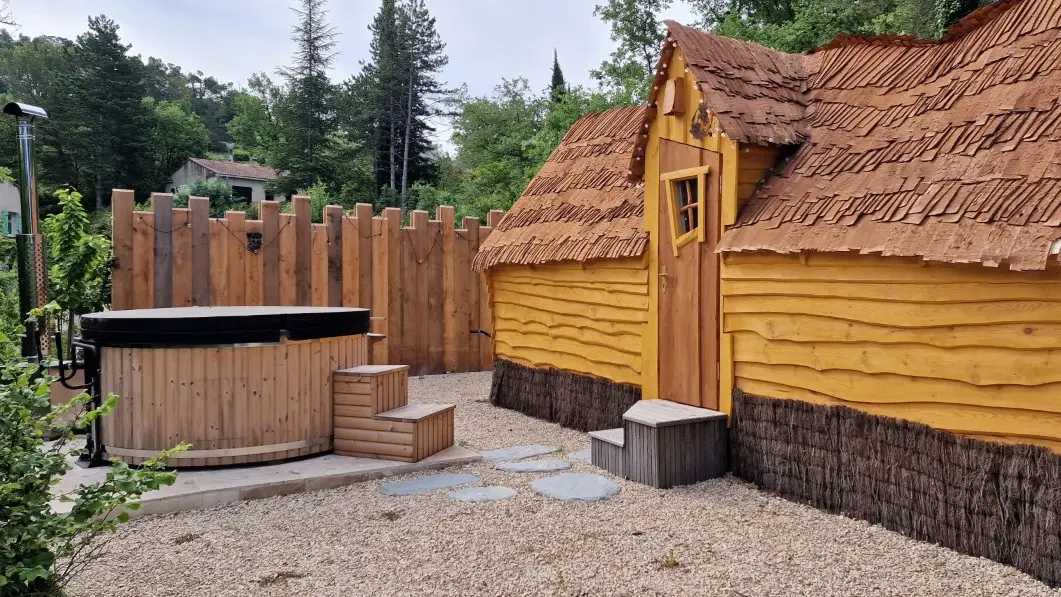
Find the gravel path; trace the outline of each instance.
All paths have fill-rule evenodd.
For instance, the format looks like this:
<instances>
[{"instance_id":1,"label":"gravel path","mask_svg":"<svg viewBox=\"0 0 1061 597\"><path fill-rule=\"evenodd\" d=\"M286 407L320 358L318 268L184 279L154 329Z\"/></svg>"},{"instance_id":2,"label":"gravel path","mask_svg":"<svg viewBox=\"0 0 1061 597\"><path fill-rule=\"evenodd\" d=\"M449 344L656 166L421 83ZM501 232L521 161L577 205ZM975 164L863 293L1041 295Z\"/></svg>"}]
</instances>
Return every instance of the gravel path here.
<instances>
[{"instance_id":1,"label":"gravel path","mask_svg":"<svg viewBox=\"0 0 1061 597\"><path fill-rule=\"evenodd\" d=\"M600 503L563 503L532 493L529 483L546 475L497 472L487 463L450 468L449 472L478 474L481 485L501 485L518 490L517 498L491 503L462 503L445 498L445 490L417 496L391 497L380 494L380 480L334 490L236 504L211 510L142 519L125 526L111 543L108 555L77 579L70 593L73 597L143 596L454 596L475 595L642 596L661 595L749 597L774 596L1061 596L1061 590L1053 590L1012 568L910 540L886 530L765 495L732 478L664 491L622 481L622 494ZM566 452L588 447L586 435L488 405L489 373L414 378L409 385L414 400L457 403L457 441L478 451L532 443L560 446ZM601 472L577 461L570 472Z\"/></svg>"}]
</instances>

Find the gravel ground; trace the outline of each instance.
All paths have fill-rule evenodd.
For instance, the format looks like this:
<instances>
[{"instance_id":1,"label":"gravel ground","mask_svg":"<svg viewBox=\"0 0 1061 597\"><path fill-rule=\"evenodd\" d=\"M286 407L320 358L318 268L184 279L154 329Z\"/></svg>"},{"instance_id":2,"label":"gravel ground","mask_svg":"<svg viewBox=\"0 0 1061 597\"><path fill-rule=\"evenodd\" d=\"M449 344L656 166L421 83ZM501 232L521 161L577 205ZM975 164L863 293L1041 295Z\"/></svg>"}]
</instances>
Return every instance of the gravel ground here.
<instances>
[{"instance_id":1,"label":"gravel ground","mask_svg":"<svg viewBox=\"0 0 1061 597\"><path fill-rule=\"evenodd\" d=\"M124 527L110 545L108 554L75 581L72 596L343 596L480 595L639 596L661 595L749 597L770 596L1061 596L1061 590L1053 590L1014 569L911 540L883 529L766 495L737 480L725 479L664 491L622 481L622 494L604 503L561 503L531 492L529 482L544 475L503 473L482 462L448 470L478 474L482 485L503 485L519 490L518 498L500 502L472 504L447 500L444 491L415 496L382 496L379 480L334 490L235 504L211 510L140 519ZM589 447L586 435L491 406L487 401L489 373L414 378L409 385L414 400L456 402L457 441L471 449L486 450L527 443L555 445L567 452ZM571 472L599 472L588 464L576 463Z\"/></svg>"}]
</instances>

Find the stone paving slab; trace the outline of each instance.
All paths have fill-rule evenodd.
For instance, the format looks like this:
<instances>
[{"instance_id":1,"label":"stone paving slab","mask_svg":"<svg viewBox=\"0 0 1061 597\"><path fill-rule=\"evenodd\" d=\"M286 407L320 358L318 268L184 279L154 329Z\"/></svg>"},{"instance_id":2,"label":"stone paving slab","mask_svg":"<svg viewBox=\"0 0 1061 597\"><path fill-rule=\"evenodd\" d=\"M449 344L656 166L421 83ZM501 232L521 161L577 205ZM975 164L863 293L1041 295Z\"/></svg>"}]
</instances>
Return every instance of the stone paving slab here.
<instances>
[{"instance_id":1,"label":"stone paving slab","mask_svg":"<svg viewBox=\"0 0 1061 597\"><path fill-rule=\"evenodd\" d=\"M580 461L589 462L591 461L591 448L586 449L582 450L568 454L567 457L571 459Z\"/></svg>"},{"instance_id":2,"label":"stone paving slab","mask_svg":"<svg viewBox=\"0 0 1061 597\"><path fill-rule=\"evenodd\" d=\"M133 517L209 508L228 503L340 487L359 482L470 463L482 459L477 453L459 446L453 446L417 463L407 463L383 460L327 455L282 464L207 470L191 470L179 472L177 482L173 485L143 495L141 510L128 512ZM75 466L53 489L53 496L77 490L79 486L104 480L109 467L85 469ZM70 512L71 504L54 501L51 507L59 513Z\"/></svg>"},{"instance_id":3,"label":"stone paving slab","mask_svg":"<svg viewBox=\"0 0 1061 597\"><path fill-rule=\"evenodd\" d=\"M384 494L394 496L416 495L440 489L478 482L478 477L470 474L442 473L437 473L412 479L384 484L380 489Z\"/></svg>"},{"instance_id":4,"label":"stone paving slab","mask_svg":"<svg viewBox=\"0 0 1061 597\"><path fill-rule=\"evenodd\" d=\"M477 503L482 502L505 500L516 496L517 492L511 488L496 486L490 486L488 487L472 487L458 490L447 493L448 498L460 501Z\"/></svg>"},{"instance_id":5,"label":"stone paving slab","mask_svg":"<svg viewBox=\"0 0 1061 597\"><path fill-rule=\"evenodd\" d=\"M492 462L511 461L535 457L553 453L559 450L555 447L538 445L520 445L481 453L483 460Z\"/></svg>"},{"instance_id":6,"label":"stone paving slab","mask_svg":"<svg viewBox=\"0 0 1061 597\"><path fill-rule=\"evenodd\" d=\"M518 473L528 473L551 472L570 469L573 466L571 462L560 460L527 460L529 461L506 462L495 465L495 469L503 471Z\"/></svg>"},{"instance_id":7,"label":"stone paving slab","mask_svg":"<svg viewBox=\"0 0 1061 597\"><path fill-rule=\"evenodd\" d=\"M538 493L564 501L597 501L604 500L619 494L621 488L618 484L600 475L573 473L567 473L535 480L531 485L532 489Z\"/></svg>"}]
</instances>

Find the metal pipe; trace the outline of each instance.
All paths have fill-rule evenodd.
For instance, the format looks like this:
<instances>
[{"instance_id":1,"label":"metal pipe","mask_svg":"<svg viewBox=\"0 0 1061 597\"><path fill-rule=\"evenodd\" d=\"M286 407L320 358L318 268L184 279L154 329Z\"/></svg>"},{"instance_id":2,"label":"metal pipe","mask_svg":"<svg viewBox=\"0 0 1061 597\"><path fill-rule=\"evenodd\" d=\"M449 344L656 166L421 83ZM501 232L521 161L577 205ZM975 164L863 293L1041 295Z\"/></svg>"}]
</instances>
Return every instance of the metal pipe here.
<instances>
[{"instance_id":1,"label":"metal pipe","mask_svg":"<svg viewBox=\"0 0 1061 597\"><path fill-rule=\"evenodd\" d=\"M44 267L39 230L34 151L33 119L38 118L47 118L47 113L38 107L12 102L4 106L4 113L15 116L17 120L19 153L19 182L21 218L20 232L16 237L20 313L24 322L31 310L45 303ZM22 357L34 362L38 360L39 330L27 325L26 333L22 342Z\"/></svg>"}]
</instances>

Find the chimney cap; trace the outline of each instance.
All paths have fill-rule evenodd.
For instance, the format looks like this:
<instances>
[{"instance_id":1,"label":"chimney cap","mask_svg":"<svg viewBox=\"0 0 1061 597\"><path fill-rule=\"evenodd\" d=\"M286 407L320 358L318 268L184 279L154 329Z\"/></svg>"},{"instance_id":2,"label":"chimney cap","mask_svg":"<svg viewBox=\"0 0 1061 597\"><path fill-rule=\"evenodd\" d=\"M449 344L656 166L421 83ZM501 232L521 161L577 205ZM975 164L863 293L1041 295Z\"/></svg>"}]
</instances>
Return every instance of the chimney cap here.
<instances>
[{"instance_id":1,"label":"chimney cap","mask_svg":"<svg viewBox=\"0 0 1061 597\"><path fill-rule=\"evenodd\" d=\"M3 113L19 117L33 117L48 118L47 112L42 108L36 106L15 102L10 102L5 105L3 109Z\"/></svg>"}]
</instances>

